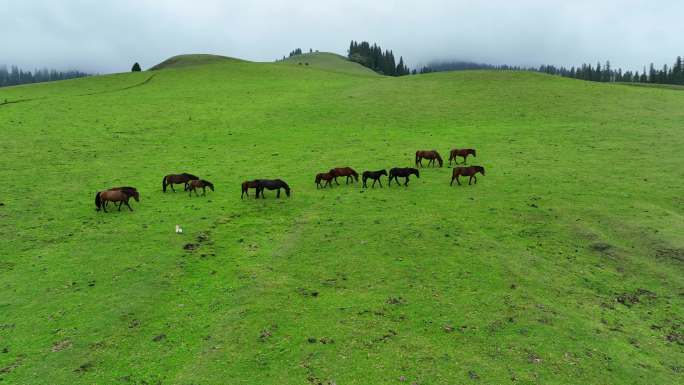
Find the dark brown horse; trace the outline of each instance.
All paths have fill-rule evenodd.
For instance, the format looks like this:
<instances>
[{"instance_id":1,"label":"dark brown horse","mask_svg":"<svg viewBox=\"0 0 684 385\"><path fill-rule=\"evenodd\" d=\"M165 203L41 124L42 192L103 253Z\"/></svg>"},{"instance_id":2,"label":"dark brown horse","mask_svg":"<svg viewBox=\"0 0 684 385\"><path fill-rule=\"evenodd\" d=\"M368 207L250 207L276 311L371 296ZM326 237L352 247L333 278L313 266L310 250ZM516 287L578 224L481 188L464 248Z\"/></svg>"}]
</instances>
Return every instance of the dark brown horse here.
<instances>
[{"instance_id":1,"label":"dark brown horse","mask_svg":"<svg viewBox=\"0 0 684 385\"><path fill-rule=\"evenodd\" d=\"M166 175L163 179L162 185L163 187L163 192L166 192L167 186L170 186L173 191L176 192L172 184L184 184L184 192L188 187L188 182L192 180L197 180L200 178L191 174L185 173L180 174L174 174Z\"/></svg>"},{"instance_id":2,"label":"dark brown horse","mask_svg":"<svg viewBox=\"0 0 684 385\"><path fill-rule=\"evenodd\" d=\"M422 159L429 159L428 165L429 167L431 163L434 167L436 160L441 168L443 164L443 160L439 154L436 150L431 150L429 151L417 151L415 155L415 164L417 168L420 165L422 168Z\"/></svg>"},{"instance_id":3,"label":"dark brown horse","mask_svg":"<svg viewBox=\"0 0 684 385\"><path fill-rule=\"evenodd\" d=\"M329 171L329 173L334 174L334 177L335 183L339 185L338 180L337 182L337 177L346 177L346 184L348 184L350 178L352 178L352 181L358 181L358 174L356 171L349 167L343 167L341 168L334 168Z\"/></svg>"},{"instance_id":4,"label":"dark brown horse","mask_svg":"<svg viewBox=\"0 0 684 385\"><path fill-rule=\"evenodd\" d=\"M120 211L123 204L124 204L128 207L130 211L133 211L131 207L128 202L132 196L138 201L137 195L129 195L126 191L120 190L107 190L105 191L101 191L96 194L95 201L97 212L101 209L105 212L107 212L106 208L106 204L108 201L115 202L119 202L118 211Z\"/></svg>"},{"instance_id":5,"label":"dark brown horse","mask_svg":"<svg viewBox=\"0 0 684 385\"><path fill-rule=\"evenodd\" d=\"M394 179L397 184L399 184L397 177L404 177L405 181L404 186L408 185L410 175L415 174L419 179L419 171L414 168L391 168L389 174L389 179L388 186L391 186L391 181Z\"/></svg>"},{"instance_id":6,"label":"dark brown horse","mask_svg":"<svg viewBox=\"0 0 684 385\"><path fill-rule=\"evenodd\" d=\"M206 188L209 187L213 192L214 190L214 185L210 182L206 180L190 180L188 183L187 191L188 190L191 198L193 190L198 197L197 188L202 188L204 197L206 194Z\"/></svg>"},{"instance_id":7,"label":"dark brown horse","mask_svg":"<svg viewBox=\"0 0 684 385\"><path fill-rule=\"evenodd\" d=\"M280 179L270 180L262 179L258 179L260 180L256 180L257 184L256 190L256 199L258 199L260 194L264 200L265 198L263 191L264 189L273 190L277 190L277 198L281 197L280 196L280 188L284 189L287 196L290 197L290 188L287 183Z\"/></svg>"},{"instance_id":8,"label":"dark brown horse","mask_svg":"<svg viewBox=\"0 0 684 385\"><path fill-rule=\"evenodd\" d=\"M484 177L485 173L485 169L480 166L471 166L469 167L457 167L453 168L452 177L450 185L453 185L453 181L456 180L459 186L460 184L459 177L462 176L469 177L469 186L474 178L476 184L477 182L476 174L481 173Z\"/></svg>"},{"instance_id":9,"label":"dark brown horse","mask_svg":"<svg viewBox=\"0 0 684 385\"><path fill-rule=\"evenodd\" d=\"M317 186L317 188L324 188L328 186L332 187L331 181L335 178L335 174L330 172L327 173L321 173L317 174L315 178L315 182ZM325 182L321 187L321 181L325 181Z\"/></svg>"},{"instance_id":10,"label":"dark brown horse","mask_svg":"<svg viewBox=\"0 0 684 385\"><path fill-rule=\"evenodd\" d=\"M373 179L373 180L372 189L377 181L382 189L381 176L383 175L387 176L387 173L385 169L381 169L383 170L375 171L364 171L362 174L363 187L367 189L366 181L369 179Z\"/></svg>"},{"instance_id":11,"label":"dark brown horse","mask_svg":"<svg viewBox=\"0 0 684 385\"><path fill-rule=\"evenodd\" d=\"M248 195L246 196L249 197L248 190L250 188L256 189L257 187L257 183L256 179L251 181L244 181L241 185L241 189L242 193L241 195L241 199L243 199L244 195Z\"/></svg>"},{"instance_id":12,"label":"dark brown horse","mask_svg":"<svg viewBox=\"0 0 684 385\"><path fill-rule=\"evenodd\" d=\"M463 164L466 164L468 155L472 155L476 158L476 150L474 149L453 149L450 151L449 164L450 166L452 161L452 160L457 164L458 164L457 157L460 157L459 156L464 158Z\"/></svg>"}]
</instances>

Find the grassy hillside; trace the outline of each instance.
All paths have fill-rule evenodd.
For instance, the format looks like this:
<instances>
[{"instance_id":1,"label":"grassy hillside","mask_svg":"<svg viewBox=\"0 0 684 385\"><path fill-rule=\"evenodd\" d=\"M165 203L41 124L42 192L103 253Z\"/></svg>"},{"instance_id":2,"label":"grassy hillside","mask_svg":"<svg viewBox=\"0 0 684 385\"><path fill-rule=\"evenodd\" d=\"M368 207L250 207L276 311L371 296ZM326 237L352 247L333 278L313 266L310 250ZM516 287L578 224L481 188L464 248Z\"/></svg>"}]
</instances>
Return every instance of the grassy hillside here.
<instances>
[{"instance_id":1,"label":"grassy hillside","mask_svg":"<svg viewBox=\"0 0 684 385\"><path fill-rule=\"evenodd\" d=\"M355 75L372 76L380 76L372 70L354 62L352 62L341 56L336 54L323 52L317 52L313 53L307 53L287 58L277 64L297 66L314 69L330 71Z\"/></svg>"},{"instance_id":2,"label":"grassy hillside","mask_svg":"<svg viewBox=\"0 0 684 385\"><path fill-rule=\"evenodd\" d=\"M188 67L193 66L213 64L226 64L229 62L241 61L241 60L224 56L205 54L186 54L174 56L150 68L152 71L164 69Z\"/></svg>"},{"instance_id":3,"label":"grassy hillside","mask_svg":"<svg viewBox=\"0 0 684 385\"><path fill-rule=\"evenodd\" d=\"M313 67L228 61L213 64L0 89L0 128L4 134L0 146L0 352L0 382L10 384L391 384L395 383L444 384L673 384L683 382L684 222L684 92L585 82L531 73L471 71L402 77L358 76ZM473 186L449 187L450 168L426 169L406 187L361 190L359 184L316 191L313 176L334 166L352 166L359 171L411 165L417 149L438 149L444 157L451 147L475 147L479 155L470 162L485 166L488 174ZM137 185L142 197L131 212L95 213L94 192L116 185ZM241 180L281 176L294 188L291 199L239 200ZM192 172L216 183L216 191L200 198L160 191L165 173ZM173 232L177 223L186 230L181 236Z\"/></svg>"}]
</instances>

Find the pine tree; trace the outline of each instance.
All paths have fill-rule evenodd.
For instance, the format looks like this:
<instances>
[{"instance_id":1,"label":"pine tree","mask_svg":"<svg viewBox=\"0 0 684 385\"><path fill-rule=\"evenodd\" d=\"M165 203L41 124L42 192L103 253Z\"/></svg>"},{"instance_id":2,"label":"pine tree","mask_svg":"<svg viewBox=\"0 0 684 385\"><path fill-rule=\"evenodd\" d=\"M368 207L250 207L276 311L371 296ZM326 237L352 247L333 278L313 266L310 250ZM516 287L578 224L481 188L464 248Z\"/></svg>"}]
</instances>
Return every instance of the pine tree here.
<instances>
[{"instance_id":1,"label":"pine tree","mask_svg":"<svg viewBox=\"0 0 684 385\"><path fill-rule=\"evenodd\" d=\"M141 70L141 68L138 62L137 63L136 61L132 67L131 71L134 72L140 72Z\"/></svg>"}]
</instances>

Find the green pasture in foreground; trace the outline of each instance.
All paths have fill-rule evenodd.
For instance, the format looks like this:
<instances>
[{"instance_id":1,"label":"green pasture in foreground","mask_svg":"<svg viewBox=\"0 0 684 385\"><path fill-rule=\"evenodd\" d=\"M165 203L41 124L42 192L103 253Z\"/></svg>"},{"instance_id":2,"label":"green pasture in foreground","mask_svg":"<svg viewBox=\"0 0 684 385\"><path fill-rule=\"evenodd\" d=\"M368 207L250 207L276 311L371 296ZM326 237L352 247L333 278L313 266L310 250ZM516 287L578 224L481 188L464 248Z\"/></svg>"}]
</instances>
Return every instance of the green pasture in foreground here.
<instances>
[{"instance_id":1,"label":"green pasture in foreground","mask_svg":"<svg viewBox=\"0 0 684 385\"><path fill-rule=\"evenodd\" d=\"M214 63L0 89L0 308L0 384L318 384L672 384L684 382L684 93L674 90L586 82L532 73L479 71L430 74L397 78L349 74L355 64L340 60L338 73L330 56L319 58L326 66L220 60ZM449 187L450 167L426 169L406 187L361 189L359 184L316 190L313 175L335 166L351 166L359 171L412 165L416 149L438 149L445 158L452 147L476 147L479 156L469 161L487 168L474 186ZM160 191L163 175L189 171L213 182L217 190L199 198ZM294 189L289 199L240 199L240 181L256 178L283 177ZM132 203L133 211L95 212L94 192L118 185L136 185L142 201ZM174 232L176 223L185 229L181 236Z\"/></svg>"}]
</instances>

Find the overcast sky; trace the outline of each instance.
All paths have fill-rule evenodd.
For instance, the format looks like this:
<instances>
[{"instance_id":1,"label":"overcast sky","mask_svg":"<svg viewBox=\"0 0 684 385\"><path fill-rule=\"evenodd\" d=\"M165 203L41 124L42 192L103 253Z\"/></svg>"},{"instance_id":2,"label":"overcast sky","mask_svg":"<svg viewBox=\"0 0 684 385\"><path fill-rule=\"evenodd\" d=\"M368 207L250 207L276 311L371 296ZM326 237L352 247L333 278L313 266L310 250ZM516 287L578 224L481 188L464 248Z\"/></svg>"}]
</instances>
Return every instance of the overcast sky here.
<instances>
[{"instance_id":1,"label":"overcast sky","mask_svg":"<svg viewBox=\"0 0 684 385\"><path fill-rule=\"evenodd\" d=\"M28 69L47 66L62 69L77 69L101 73L128 71L135 60L146 68L174 55L184 53L213 53L257 61L271 61L298 47L346 54L350 39L376 42L402 56L411 67L436 59L455 59L499 64L528 65L550 64L571 66L583 63L610 60L614 67L638 69L652 61L659 67L672 64L677 55L684 55L684 0L619 1L607 0L540 1L536 0L414 0L410 1L366 0L245 0L239 1L199 0L0 0L0 64L15 64Z\"/></svg>"}]
</instances>

